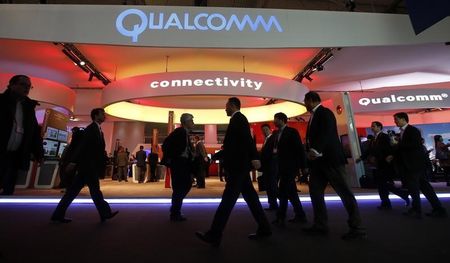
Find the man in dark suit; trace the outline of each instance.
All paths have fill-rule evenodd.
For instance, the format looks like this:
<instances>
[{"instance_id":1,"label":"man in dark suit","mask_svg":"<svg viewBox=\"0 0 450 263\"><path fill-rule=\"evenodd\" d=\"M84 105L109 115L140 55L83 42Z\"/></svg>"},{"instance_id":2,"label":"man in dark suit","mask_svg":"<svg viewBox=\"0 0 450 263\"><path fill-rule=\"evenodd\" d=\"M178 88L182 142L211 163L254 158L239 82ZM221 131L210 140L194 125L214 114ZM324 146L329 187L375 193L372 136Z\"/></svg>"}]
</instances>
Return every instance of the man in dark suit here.
<instances>
[{"instance_id":1,"label":"man in dark suit","mask_svg":"<svg viewBox=\"0 0 450 263\"><path fill-rule=\"evenodd\" d=\"M262 177L266 188L269 207L264 210L278 210L278 203L277 199L278 195L278 175L276 170L275 163L273 152L273 145L274 137L268 124L262 124L261 129L265 137L264 143L261 149L261 165Z\"/></svg>"},{"instance_id":2,"label":"man in dark suit","mask_svg":"<svg viewBox=\"0 0 450 263\"><path fill-rule=\"evenodd\" d=\"M303 229L307 234L328 234L328 219L324 197L324 191L329 182L342 201L346 209L349 216L348 223L350 231L341 237L345 240L357 239L366 237L366 233L361 227L361 220L357 202L351 190L346 181L345 165L346 161L343 149L338 136L336 119L332 111L322 106L319 94L311 91L305 94L304 102L307 109L311 113L311 117L309 121L306 138L307 148L307 156L311 170L309 189L314 213L314 223L312 227Z\"/></svg>"},{"instance_id":3,"label":"man in dark suit","mask_svg":"<svg viewBox=\"0 0 450 263\"><path fill-rule=\"evenodd\" d=\"M274 123L277 129L272 136L274 137L273 152L275 165L278 174L279 182L279 189L278 189L280 204L277 214L277 218L273 223L279 226L284 226L286 215L288 200L290 201L294 209L295 217L289 220L289 222L298 223L304 223L307 221L306 216L299 198L297 192L296 182L295 179L299 172L305 168L306 164L305 154L302 142L299 134L297 130L287 126L287 116L281 112L274 115Z\"/></svg>"},{"instance_id":4,"label":"man in dark suit","mask_svg":"<svg viewBox=\"0 0 450 263\"><path fill-rule=\"evenodd\" d=\"M172 198L172 205L170 209L170 221L185 221L187 218L182 215L181 210L183 200L189 192L192 186L193 156L193 148L189 136L189 132L194 126L193 115L187 113L183 113L180 118L181 126L175 129L164 141L162 146L163 152L164 164L169 166L170 168L172 179L172 187L173 191Z\"/></svg>"},{"instance_id":5,"label":"man in dark suit","mask_svg":"<svg viewBox=\"0 0 450 263\"><path fill-rule=\"evenodd\" d=\"M40 134L40 130L35 115L35 108L38 102L29 98L28 95L32 87L31 81L29 77L24 75L16 75L11 78L5 92L0 95L0 189L3 189L1 195L11 195L14 193L17 177L20 170L28 171L30 166L30 160L33 159L39 162L42 160L44 150Z\"/></svg>"},{"instance_id":6,"label":"man in dark suit","mask_svg":"<svg viewBox=\"0 0 450 263\"><path fill-rule=\"evenodd\" d=\"M150 176L149 174L150 179L146 182L156 182L159 180L156 173L157 171L157 167L159 159L158 152L158 146L157 144L153 146L152 147L150 154L148 156L148 160L150 167Z\"/></svg>"},{"instance_id":7,"label":"man in dark suit","mask_svg":"<svg viewBox=\"0 0 450 263\"><path fill-rule=\"evenodd\" d=\"M60 201L53 214L50 220L67 224L72 220L64 217L67 209L85 185L87 185L89 189L91 197L98 211L102 222L113 217L118 214L118 211L112 212L109 204L105 201L100 188L99 176L104 172L107 158L105 154L105 143L103 133L100 126L105 120L105 111L101 108L96 108L91 111L91 118L93 122L85 128L83 138L78 147L71 156L70 162L67 166L66 170L76 169L78 171L71 186L67 190L65 194Z\"/></svg>"},{"instance_id":8,"label":"man in dark suit","mask_svg":"<svg viewBox=\"0 0 450 263\"><path fill-rule=\"evenodd\" d=\"M145 178L146 168L146 163L147 155L145 151L143 150L144 148L141 144L140 149L137 153L136 151L136 164L138 172L138 181L139 183L143 183Z\"/></svg>"},{"instance_id":9,"label":"man in dark suit","mask_svg":"<svg viewBox=\"0 0 450 263\"><path fill-rule=\"evenodd\" d=\"M421 218L421 209L420 190L430 203L433 209L431 212L426 214L427 216L436 217L447 217L447 212L443 207L430 183L425 179L426 167L426 153L422 144L422 139L420 131L415 127L408 124L409 120L408 114L404 112L400 112L393 115L396 126L400 128L400 139L396 147L394 154L388 157L388 161L394 160L400 169L400 173L404 179L409 192L412 198L412 206L404 215L415 218Z\"/></svg>"},{"instance_id":10,"label":"man in dark suit","mask_svg":"<svg viewBox=\"0 0 450 263\"><path fill-rule=\"evenodd\" d=\"M196 232L196 236L203 241L215 246L219 245L221 240L222 234L233 208L240 194L241 193L258 225L257 233L247 236L251 239L259 239L270 236L272 233L268 222L258 196L253 186L249 173L252 168L256 169L260 168L260 163L257 159L257 151L250 132L250 127L247 119L240 111L240 99L233 97L228 99L226 106L226 110L227 116L231 116L230 122L227 129L223 145L223 152L225 171L227 174L227 180L221 202L215 214L211 227L206 233L200 232Z\"/></svg>"},{"instance_id":11,"label":"man in dark suit","mask_svg":"<svg viewBox=\"0 0 450 263\"><path fill-rule=\"evenodd\" d=\"M369 164L373 165L376 169L374 171L374 178L377 185L381 201L381 205L376 208L382 210L391 210L392 206L389 197L389 191L403 198L408 206L409 204L408 191L396 187L393 182L394 168L392 163L387 162L387 157L393 153L389 135L382 132L383 124L378 121L371 122L371 129L374 135L372 142L368 150L369 152L367 156Z\"/></svg>"}]
</instances>

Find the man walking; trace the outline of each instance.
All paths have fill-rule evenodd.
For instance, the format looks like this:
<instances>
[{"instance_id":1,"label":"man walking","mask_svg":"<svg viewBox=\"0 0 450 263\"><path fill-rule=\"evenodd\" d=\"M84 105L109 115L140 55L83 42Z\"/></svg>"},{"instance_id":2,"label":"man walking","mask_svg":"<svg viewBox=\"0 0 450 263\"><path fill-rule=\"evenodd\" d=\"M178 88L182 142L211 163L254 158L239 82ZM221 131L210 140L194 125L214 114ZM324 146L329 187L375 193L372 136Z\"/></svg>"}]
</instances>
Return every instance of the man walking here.
<instances>
[{"instance_id":1,"label":"man walking","mask_svg":"<svg viewBox=\"0 0 450 263\"><path fill-rule=\"evenodd\" d=\"M170 209L170 221L179 221L177 222L188 220L181 212L183 200L189 192L192 186L193 156L193 148L189 138L189 132L194 126L193 115L188 113L183 113L180 118L181 126L175 129L164 141L162 146L164 159L163 163L169 166L171 172L173 193L172 194L172 205Z\"/></svg>"},{"instance_id":2,"label":"man walking","mask_svg":"<svg viewBox=\"0 0 450 263\"><path fill-rule=\"evenodd\" d=\"M409 118L406 112L399 112L393 115L396 126L400 128L400 140L396 147L394 154L388 157L388 161L394 160L400 169L400 174L404 179L409 192L412 198L412 206L404 215L415 218L421 218L421 209L420 190L430 203L433 210L425 215L432 217L447 217L447 213L437 196L433 188L425 178L426 168L426 153L422 145L422 138L419 129L409 124Z\"/></svg>"},{"instance_id":3,"label":"man walking","mask_svg":"<svg viewBox=\"0 0 450 263\"><path fill-rule=\"evenodd\" d=\"M290 201L294 209L295 217L289 220L289 222L296 223L305 223L307 219L298 195L295 179L300 172L300 170L304 170L306 166L306 158L302 142L299 134L297 130L291 127L287 126L287 118L286 114L279 112L274 115L274 125L278 128L273 135L274 137L273 152L276 170L278 174L279 182L279 186L278 190L280 202L279 208L277 212L277 217L273 224L280 226L284 226L286 216L288 201Z\"/></svg>"},{"instance_id":4,"label":"man walking","mask_svg":"<svg viewBox=\"0 0 450 263\"><path fill-rule=\"evenodd\" d=\"M311 169L310 182L309 186L311 199L314 212L314 222L312 227L303 229L307 234L324 235L329 232L328 225L328 218L324 196L324 191L329 182L342 201L346 209L349 216L348 223L350 229L349 232L343 235L342 239L346 240L357 239L366 237L366 233L361 227L361 220L357 202L352 192L345 179L346 175L344 166L346 162L343 149L338 136L336 120L332 111L322 106L319 94L311 91L305 94L304 102L307 109L311 113L311 117L309 121L306 138L307 148L307 156Z\"/></svg>"},{"instance_id":5,"label":"man walking","mask_svg":"<svg viewBox=\"0 0 450 263\"><path fill-rule=\"evenodd\" d=\"M100 188L99 176L104 172L107 158L105 154L105 143L103 133L100 126L105 120L105 113L103 108L94 108L91 112L92 123L85 128L84 135L80 144L71 157L71 160L66 169L77 169L78 171L71 186L69 187L57 206L51 218L52 221L64 223L70 223L72 220L65 217L66 210L77 196L83 187L87 185L89 189L91 197L99 213L101 222L103 222L117 215L118 211L112 212L109 204L105 201Z\"/></svg>"},{"instance_id":6,"label":"man walking","mask_svg":"<svg viewBox=\"0 0 450 263\"><path fill-rule=\"evenodd\" d=\"M264 143L261 150L261 165L262 177L266 188L269 207L264 209L269 211L274 210L278 210L278 203L277 199L278 195L278 175L276 170L274 157L273 150L273 142L275 137L273 136L269 125L268 124L264 124L260 127L265 137Z\"/></svg>"},{"instance_id":7,"label":"man walking","mask_svg":"<svg viewBox=\"0 0 450 263\"><path fill-rule=\"evenodd\" d=\"M374 178L377 185L381 203L377 208L381 210L391 210L392 206L389 197L389 191L399 196L409 205L408 191L396 187L393 182L394 168L392 163L387 162L387 157L393 154L393 150L390 141L390 137L386 134L382 132L383 124L378 121L371 122L371 129L374 136L369 151L369 163L375 167L374 172Z\"/></svg>"},{"instance_id":8,"label":"man walking","mask_svg":"<svg viewBox=\"0 0 450 263\"><path fill-rule=\"evenodd\" d=\"M210 229L206 232L196 232L196 236L203 241L217 247L220 243L223 231L235 204L238 198L241 193L258 225L256 233L248 235L249 239L259 239L270 236L272 233L268 222L258 196L253 186L249 173L252 168L258 169L261 163L257 159L257 151L250 132L250 127L247 119L240 111L241 104L239 98L233 97L228 99L226 106L226 115L231 117L224 140L223 149L224 162L227 179L221 202L216 212Z\"/></svg>"}]
</instances>

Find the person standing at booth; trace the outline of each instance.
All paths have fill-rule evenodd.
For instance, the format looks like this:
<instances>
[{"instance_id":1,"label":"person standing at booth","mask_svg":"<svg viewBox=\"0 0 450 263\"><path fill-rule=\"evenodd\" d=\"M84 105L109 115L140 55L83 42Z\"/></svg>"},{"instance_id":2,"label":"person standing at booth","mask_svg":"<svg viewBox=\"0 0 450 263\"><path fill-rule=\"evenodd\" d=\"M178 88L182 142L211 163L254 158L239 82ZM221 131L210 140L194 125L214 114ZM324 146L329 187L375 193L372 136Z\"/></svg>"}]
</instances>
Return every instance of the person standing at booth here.
<instances>
[{"instance_id":1,"label":"person standing at booth","mask_svg":"<svg viewBox=\"0 0 450 263\"><path fill-rule=\"evenodd\" d=\"M145 179L146 167L146 165L147 153L143 150L144 148L141 144L140 149L137 153L136 151L136 162L138 177L138 181L139 183L143 183Z\"/></svg>"},{"instance_id":2,"label":"person standing at booth","mask_svg":"<svg viewBox=\"0 0 450 263\"><path fill-rule=\"evenodd\" d=\"M118 175L117 176L118 182L121 182L123 180L126 182L128 182L128 162L129 164L128 156L123 146L119 146L118 152L116 158L116 162L118 171Z\"/></svg>"},{"instance_id":3,"label":"person standing at booth","mask_svg":"<svg viewBox=\"0 0 450 263\"><path fill-rule=\"evenodd\" d=\"M35 114L35 108L38 102L29 98L28 95L33 86L29 77L24 75L15 75L9 81L6 91L0 95L0 121L1 125L0 132L0 189L3 189L0 195L13 195L19 171L28 171L30 167L30 160L36 160L39 164L43 157L44 151L40 134L40 129Z\"/></svg>"},{"instance_id":4,"label":"person standing at booth","mask_svg":"<svg viewBox=\"0 0 450 263\"><path fill-rule=\"evenodd\" d=\"M161 162L170 167L172 182L172 187L173 191L172 196L172 204L170 210L170 221L184 221L188 219L181 213L182 204L184 199L189 192L192 186L193 157L193 148L189 138L190 131L194 126L193 115L188 113L183 113L180 118L181 126L177 128L171 133L168 136L164 141L162 146L163 152L163 157L164 161Z\"/></svg>"},{"instance_id":5,"label":"person standing at booth","mask_svg":"<svg viewBox=\"0 0 450 263\"><path fill-rule=\"evenodd\" d=\"M439 160L439 164L441 168L442 168L444 172L444 176L446 183L447 186L450 186L450 153L449 146L450 148L450 143L444 143L444 138L440 135L436 135L434 136L435 148L435 158Z\"/></svg>"},{"instance_id":6,"label":"person standing at booth","mask_svg":"<svg viewBox=\"0 0 450 263\"><path fill-rule=\"evenodd\" d=\"M353 193L346 181L345 165L346 161L343 148L338 136L336 118L331 110L322 106L320 97L318 93L311 91L305 94L304 103L307 109L311 114L307 130L306 139L307 157L311 171L309 187L314 214L314 222L312 226L308 228L304 228L303 231L312 235L325 235L329 233L328 224L328 218L324 196L324 192L328 182L333 187L337 194L341 199L346 209L349 216L348 223L350 229L349 232L343 235L341 239L348 240L366 238L366 233L361 226L361 219L357 202Z\"/></svg>"},{"instance_id":7,"label":"person standing at booth","mask_svg":"<svg viewBox=\"0 0 450 263\"><path fill-rule=\"evenodd\" d=\"M200 140L199 136L194 136L195 152L195 162L194 160L195 167L196 187L199 188L205 188L205 179L207 172L207 164L209 161L207 154L206 149L204 145Z\"/></svg>"},{"instance_id":8,"label":"person standing at booth","mask_svg":"<svg viewBox=\"0 0 450 263\"><path fill-rule=\"evenodd\" d=\"M66 169L77 169L78 171L71 186L69 187L57 206L51 217L52 222L69 223L73 220L64 217L67 209L85 185L89 187L91 197L99 213L101 222L105 221L112 218L117 215L119 211L112 212L109 204L105 201L102 193L100 189L100 184L99 179L100 175L105 169L107 157L105 154L105 143L103 133L100 126L105 120L105 113L103 108L94 108L91 112L92 123L85 128L84 135L80 144L71 157L71 160Z\"/></svg>"},{"instance_id":9,"label":"person standing at booth","mask_svg":"<svg viewBox=\"0 0 450 263\"><path fill-rule=\"evenodd\" d=\"M227 175L227 179L221 202L216 212L210 228L207 232L195 232L196 236L203 241L217 247L221 240L222 234L234 206L238 198L241 193L258 225L257 232L247 237L254 240L267 237L272 234L270 226L261 204L257 193L253 186L249 173L253 169L259 169L261 165L259 160L257 160L257 151L250 132L250 126L246 117L240 111L241 104L239 99L235 97L231 97L226 104L226 115L231 117L225 136L223 144L223 151L225 170Z\"/></svg>"},{"instance_id":10,"label":"person standing at booth","mask_svg":"<svg viewBox=\"0 0 450 263\"><path fill-rule=\"evenodd\" d=\"M401 176L404 178L405 182L412 199L412 207L403 215L414 218L421 218L422 216L420 194L420 190L430 203L433 210L425 215L432 217L447 217L447 213L437 196L433 188L425 178L426 168L426 160L427 156L421 141L422 141L421 133L419 129L409 124L409 117L407 113L403 112L399 112L393 115L396 126L400 128L400 138L393 155L388 156L388 161L394 161L399 167Z\"/></svg>"},{"instance_id":11,"label":"person standing at booth","mask_svg":"<svg viewBox=\"0 0 450 263\"><path fill-rule=\"evenodd\" d=\"M159 180L159 176L157 174L157 168L159 160L158 149L158 144L154 144L156 145L152 145L151 151L149 155L148 156L148 160L150 168L150 176L149 174L150 179L146 181L148 182L156 182Z\"/></svg>"}]
</instances>

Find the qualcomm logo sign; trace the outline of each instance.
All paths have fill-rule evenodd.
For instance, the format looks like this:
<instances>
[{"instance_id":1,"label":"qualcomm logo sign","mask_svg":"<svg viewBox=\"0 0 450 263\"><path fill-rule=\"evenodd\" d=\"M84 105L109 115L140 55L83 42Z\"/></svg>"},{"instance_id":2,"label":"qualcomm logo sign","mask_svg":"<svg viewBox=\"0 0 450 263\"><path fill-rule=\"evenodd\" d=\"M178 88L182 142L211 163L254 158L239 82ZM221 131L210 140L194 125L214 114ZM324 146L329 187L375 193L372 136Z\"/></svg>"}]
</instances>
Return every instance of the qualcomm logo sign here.
<instances>
[{"instance_id":1,"label":"qualcomm logo sign","mask_svg":"<svg viewBox=\"0 0 450 263\"><path fill-rule=\"evenodd\" d=\"M441 93L443 94L433 95L414 95L402 96L392 95L384 97L372 98L360 98L358 102L360 105L367 106L371 104L375 105L376 104L385 104L415 102L438 101L442 101L447 98L448 98L448 94L446 93Z\"/></svg>"},{"instance_id":2,"label":"qualcomm logo sign","mask_svg":"<svg viewBox=\"0 0 450 263\"><path fill-rule=\"evenodd\" d=\"M260 15L253 18L248 15L241 15L239 16L234 14L226 15L219 13L197 13L199 14L184 13L180 14L176 13L164 14L166 13L155 13L151 12L147 14L141 10L137 9L127 9L119 14L116 19L116 28L120 34L131 38L132 42L138 42L138 38L146 29L153 30L164 30L173 29L180 30L221 31L229 31L236 28L240 33L247 28L254 32L262 27L267 33L273 29L278 32L283 32L283 29L275 16L268 17L268 19ZM137 16L141 23L134 24L131 28L126 28L123 21L130 16Z\"/></svg>"}]
</instances>

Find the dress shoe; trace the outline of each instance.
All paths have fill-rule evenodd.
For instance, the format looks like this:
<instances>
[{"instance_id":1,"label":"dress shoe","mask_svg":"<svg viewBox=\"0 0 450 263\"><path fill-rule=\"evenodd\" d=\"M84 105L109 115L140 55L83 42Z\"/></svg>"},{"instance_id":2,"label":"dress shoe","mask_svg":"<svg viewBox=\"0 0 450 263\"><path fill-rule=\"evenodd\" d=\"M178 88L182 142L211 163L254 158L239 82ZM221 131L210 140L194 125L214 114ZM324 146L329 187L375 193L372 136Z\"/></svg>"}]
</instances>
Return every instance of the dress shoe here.
<instances>
[{"instance_id":1,"label":"dress shoe","mask_svg":"<svg viewBox=\"0 0 450 263\"><path fill-rule=\"evenodd\" d=\"M352 228L345 234L341 236L342 239L348 241L353 240L357 240L366 239L367 237L367 233L362 229L356 228Z\"/></svg>"},{"instance_id":2,"label":"dress shoe","mask_svg":"<svg viewBox=\"0 0 450 263\"><path fill-rule=\"evenodd\" d=\"M278 227L283 227L287 226L285 224L285 220L280 218L275 219L273 222L272 220L272 224Z\"/></svg>"},{"instance_id":3,"label":"dress shoe","mask_svg":"<svg viewBox=\"0 0 450 263\"><path fill-rule=\"evenodd\" d=\"M111 213L110 214L105 216L101 216L101 222L105 222L105 221L110 219L116 216L119 212L120 211L116 211Z\"/></svg>"},{"instance_id":4,"label":"dress shoe","mask_svg":"<svg viewBox=\"0 0 450 263\"><path fill-rule=\"evenodd\" d=\"M68 223L72 222L72 219L67 218L63 217L53 217L52 215L51 220L52 221L56 223Z\"/></svg>"},{"instance_id":5,"label":"dress shoe","mask_svg":"<svg viewBox=\"0 0 450 263\"><path fill-rule=\"evenodd\" d=\"M258 240L266 238L272 235L272 232L270 231L258 231L255 233L249 234L248 237L249 239L254 240Z\"/></svg>"},{"instance_id":6,"label":"dress shoe","mask_svg":"<svg viewBox=\"0 0 450 263\"><path fill-rule=\"evenodd\" d=\"M171 221L178 222L186 221L187 219L187 218L181 215L171 215L170 218Z\"/></svg>"},{"instance_id":7,"label":"dress shoe","mask_svg":"<svg viewBox=\"0 0 450 263\"><path fill-rule=\"evenodd\" d=\"M312 235L321 235L323 236L328 235L329 231L328 228L319 227L315 225L301 229L307 234Z\"/></svg>"},{"instance_id":8,"label":"dress shoe","mask_svg":"<svg viewBox=\"0 0 450 263\"><path fill-rule=\"evenodd\" d=\"M288 222L293 223L306 223L307 221L307 220L306 216L296 216L288 220Z\"/></svg>"},{"instance_id":9,"label":"dress shoe","mask_svg":"<svg viewBox=\"0 0 450 263\"><path fill-rule=\"evenodd\" d=\"M387 205L383 204L379 206L377 206L378 211L379 210L383 210L385 211L392 210L392 206L391 205Z\"/></svg>"},{"instance_id":10,"label":"dress shoe","mask_svg":"<svg viewBox=\"0 0 450 263\"><path fill-rule=\"evenodd\" d=\"M220 237L214 237L208 232L204 233L199 231L195 233L196 237L205 242L215 247L217 247L220 245L221 239Z\"/></svg>"},{"instance_id":11,"label":"dress shoe","mask_svg":"<svg viewBox=\"0 0 450 263\"><path fill-rule=\"evenodd\" d=\"M429 217L436 218L447 218L448 216L448 215L445 209L443 208L439 208L441 209L434 209L429 213L424 214Z\"/></svg>"},{"instance_id":12,"label":"dress shoe","mask_svg":"<svg viewBox=\"0 0 450 263\"><path fill-rule=\"evenodd\" d=\"M417 211L413 209L409 209L408 211L404 212L403 211L403 215L404 215L411 218L421 219L422 217L421 212Z\"/></svg>"}]
</instances>

